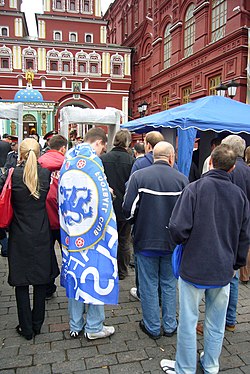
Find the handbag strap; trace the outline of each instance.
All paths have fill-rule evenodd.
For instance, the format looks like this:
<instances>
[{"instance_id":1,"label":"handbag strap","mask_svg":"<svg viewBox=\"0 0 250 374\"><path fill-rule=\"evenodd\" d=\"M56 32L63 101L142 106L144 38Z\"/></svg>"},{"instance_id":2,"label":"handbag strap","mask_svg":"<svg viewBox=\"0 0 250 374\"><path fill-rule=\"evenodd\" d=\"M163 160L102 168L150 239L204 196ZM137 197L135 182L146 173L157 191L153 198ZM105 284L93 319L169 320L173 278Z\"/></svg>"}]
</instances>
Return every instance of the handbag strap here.
<instances>
[{"instance_id":1,"label":"handbag strap","mask_svg":"<svg viewBox=\"0 0 250 374\"><path fill-rule=\"evenodd\" d=\"M10 168L8 174L7 178L6 180L1 194L3 194L6 189L7 189L10 184L11 187L11 179L14 169L15 168Z\"/></svg>"}]
</instances>

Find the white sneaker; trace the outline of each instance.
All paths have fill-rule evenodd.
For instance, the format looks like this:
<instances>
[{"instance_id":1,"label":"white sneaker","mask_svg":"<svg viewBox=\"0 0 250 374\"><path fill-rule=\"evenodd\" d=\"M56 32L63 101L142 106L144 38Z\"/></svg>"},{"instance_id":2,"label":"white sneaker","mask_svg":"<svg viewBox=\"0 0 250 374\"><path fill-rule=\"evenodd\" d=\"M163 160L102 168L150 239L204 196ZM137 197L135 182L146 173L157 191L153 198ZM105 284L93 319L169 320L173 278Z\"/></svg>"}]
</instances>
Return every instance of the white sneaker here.
<instances>
[{"instance_id":1,"label":"white sneaker","mask_svg":"<svg viewBox=\"0 0 250 374\"><path fill-rule=\"evenodd\" d=\"M100 332L94 333L88 333L86 331L84 335L87 339L92 340L98 339L102 338L105 338L114 334L115 330L116 329L112 326L103 326L103 328Z\"/></svg>"},{"instance_id":2,"label":"white sneaker","mask_svg":"<svg viewBox=\"0 0 250 374\"><path fill-rule=\"evenodd\" d=\"M134 297L135 298L140 301L140 299L137 294L137 289L138 288L134 287L130 289L130 295Z\"/></svg>"},{"instance_id":3,"label":"white sneaker","mask_svg":"<svg viewBox=\"0 0 250 374\"><path fill-rule=\"evenodd\" d=\"M175 369L175 361L171 360L163 359L162 361L161 359L160 365L163 371L168 374L176 374Z\"/></svg>"}]
</instances>

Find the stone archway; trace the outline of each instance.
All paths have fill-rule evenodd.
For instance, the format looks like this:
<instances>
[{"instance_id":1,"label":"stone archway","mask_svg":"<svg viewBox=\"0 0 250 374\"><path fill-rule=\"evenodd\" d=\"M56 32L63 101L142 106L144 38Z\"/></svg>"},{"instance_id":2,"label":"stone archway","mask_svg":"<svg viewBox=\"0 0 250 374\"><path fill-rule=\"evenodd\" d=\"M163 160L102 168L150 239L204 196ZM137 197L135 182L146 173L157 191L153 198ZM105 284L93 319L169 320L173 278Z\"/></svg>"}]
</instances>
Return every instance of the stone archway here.
<instances>
[{"instance_id":1,"label":"stone archway","mask_svg":"<svg viewBox=\"0 0 250 374\"><path fill-rule=\"evenodd\" d=\"M37 133L37 121L35 117L31 114L25 114L23 117L23 138L26 138L33 133Z\"/></svg>"}]
</instances>

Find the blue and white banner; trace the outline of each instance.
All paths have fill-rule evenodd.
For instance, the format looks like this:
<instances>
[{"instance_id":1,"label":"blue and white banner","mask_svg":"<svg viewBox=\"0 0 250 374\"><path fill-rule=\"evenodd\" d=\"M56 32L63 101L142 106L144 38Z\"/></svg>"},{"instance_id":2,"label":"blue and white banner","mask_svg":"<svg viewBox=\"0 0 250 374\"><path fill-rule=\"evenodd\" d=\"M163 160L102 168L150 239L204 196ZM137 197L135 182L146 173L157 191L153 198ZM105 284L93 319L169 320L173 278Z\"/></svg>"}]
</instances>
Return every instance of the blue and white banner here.
<instances>
[{"instance_id":1,"label":"blue and white banner","mask_svg":"<svg viewBox=\"0 0 250 374\"><path fill-rule=\"evenodd\" d=\"M67 152L65 160L60 172L58 200L59 200L59 210L63 256L61 276L61 285L66 288L67 297L91 304L117 304L119 291L117 264L117 233L115 216L113 211L112 200L108 184L105 177L101 160L96 155L90 145L84 143L78 145Z\"/></svg>"}]
</instances>

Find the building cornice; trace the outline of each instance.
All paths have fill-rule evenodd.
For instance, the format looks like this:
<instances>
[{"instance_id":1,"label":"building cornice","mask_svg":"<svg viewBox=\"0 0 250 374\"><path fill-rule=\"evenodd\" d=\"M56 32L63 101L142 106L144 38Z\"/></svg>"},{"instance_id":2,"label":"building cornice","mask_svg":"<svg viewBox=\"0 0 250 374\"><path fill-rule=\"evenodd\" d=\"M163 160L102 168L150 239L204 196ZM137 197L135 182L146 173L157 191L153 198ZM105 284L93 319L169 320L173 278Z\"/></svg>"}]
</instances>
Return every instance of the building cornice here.
<instances>
[{"instance_id":1,"label":"building cornice","mask_svg":"<svg viewBox=\"0 0 250 374\"><path fill-rule=\"evenodd\" d=\"M152 42L152 45L153 47L157 44L161 42L162 42L162 37L158 37L157 39Z\"/></svg>"},{"instance_id":2,"label":"building cornice","mask_svg":"<svg viewBox=\"0 0 250 374\"><path fill-rule=\"evenodd\" d=\"M204 1L203 3L199 5L194 9L193 14L195 15L202 9L206 7L209 7L209 1Z\"/></svg>"}]
</instances>

